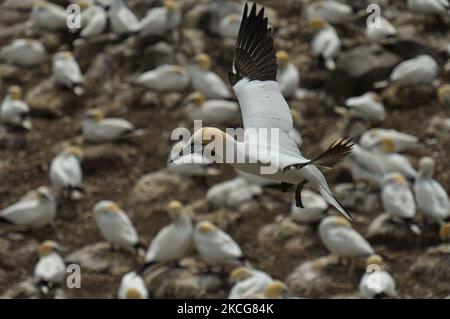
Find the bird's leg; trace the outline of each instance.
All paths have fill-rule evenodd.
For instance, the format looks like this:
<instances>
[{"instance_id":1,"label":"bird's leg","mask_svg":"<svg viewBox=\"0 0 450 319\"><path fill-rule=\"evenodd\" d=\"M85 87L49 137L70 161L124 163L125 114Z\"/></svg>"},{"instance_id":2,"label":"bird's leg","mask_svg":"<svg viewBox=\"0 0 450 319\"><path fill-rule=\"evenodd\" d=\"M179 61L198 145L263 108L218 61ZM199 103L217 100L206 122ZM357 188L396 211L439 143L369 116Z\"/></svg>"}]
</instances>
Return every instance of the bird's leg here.
<instances>
[{"instance_id":1,"label":"bird's leg","mask_svg":"<svg viewBox=\"0 0 450 319\"><path fill-rule=\"evenodd\" d=\"M304 179L301 183L298 184L296 189L295 194L296 206L302 208L304 208L304 206L302 202L301 196L301 192L303 188L309 181L308 179Z\"/></svg>"},{"instance_id":2,"label":"bird's leg","mask_svg":"<svg viewBox=\"0 0 450 319\"><path fill-rule=\"evenodd\" d=\"M290 190L293 185L288 183L282 182L281 181L281 186L282 192L286 192Z\"/></svg>"}]
</instances>

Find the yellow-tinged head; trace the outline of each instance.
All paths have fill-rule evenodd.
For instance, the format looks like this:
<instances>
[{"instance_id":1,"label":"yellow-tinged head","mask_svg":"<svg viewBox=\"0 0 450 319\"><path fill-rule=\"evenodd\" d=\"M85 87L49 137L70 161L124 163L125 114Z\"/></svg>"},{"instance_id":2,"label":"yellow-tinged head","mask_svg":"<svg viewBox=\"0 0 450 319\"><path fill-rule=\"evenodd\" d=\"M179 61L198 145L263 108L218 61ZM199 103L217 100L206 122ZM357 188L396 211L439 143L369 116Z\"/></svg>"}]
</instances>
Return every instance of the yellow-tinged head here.
<instances>
[{"instance_id":1,"label":"yellow-tinged head","mask_svg":"<svg viewBox=\"0 0 450 319\"><path fill-rule=\"evenodd\" d=\"M345 218L341 216L333 216L334 220L334 224L347 227L352 227L351 223Z\"/></svg>"},{"instance_id":2,"label":"yellow-tinged head","mask_svg":"<svg viewBox=\"0 0 450 319\"><path fill-rule=\"evenodd\" d=\"M440 239L444 242L450 241L450 223L446 223L441 226L439 233Z\"/></svg>"},{"instance_id":3,"label":"yellow-tinged head","mask_svg":"<svg viewBox=\"0 0 450 319\"><path fill-rule=\"evenodd\" d=\"M84 10L90 7L91 5L91 3L87 0L76 0L75 4L76 3L79 6L81 10Z\"/></svg>"},{"instance_id":4,"label":"yellow-tinged head","mask_svg":"<svg viewBox=\"0 0 450 319\"><path fill-rule=\"evenodd\" d=\"M44 186L41 186L37 188L36 191L37 196L41 199L49 199L50 197L50 193L48 188Z\"/></svg>"},{"instance_id":5,"label":"yellow-tinged head","mask_svg":"<svg viewBox=\"0 0 450 319\"><path fill-rule=\"evenodd\" d=\"M392 180L397 183L400 184L405 185L407 184L407 180L406 179L403 175L398 173L399 174L395 174L392 176Z\"/></svg>"},{"instance_id":6,"label":"yellow-tinged head","mask_svg":"<svg viewBox=\"0 0 450 319\"><path fill-rule=\"evenodd\" d=\"M253 275L252 274L251 270L247 268L242 266L242 267L235 268L231 273L229 277L230 282L235 283L239 281L245 280L246 279Z\"/></svg>"},{"instance_id":7,"label":"yellow-tinged head","mask_svg":"<svg viewBox=\"0 0 450 319\"><path fill-rule=\"evenodd\" d=\"M177 8L177 5L175 1L173 0L165 0L164 3L164 7L170 12L175 12Z\"/></svg>"},{"instance_id":8,"label":"yellow-tinged head","mask_svg":"<svg viewBox=\"0 0 450 319\"><path fill-rule=\"evenodd\" d=\"M375 265L382 266L383 264L383 258L379 255L375 254L370 256L369 256L366 261L366 267L368 267L370 265Z\"/></svg>"},{"instance_id":9,"label":"yellow-tinged head","mask_svg":"<svg viewBox=\"0 0 450 319\"><path fill-rule=\"evenodd\" d=\"M69 51L65 51L61 52L61 57L66 60L70 60L74 58L73 54Z\"/></svg>"},{"instance_id":10,"label":"yellow-tinged head","mask_svg":"<svg viewBox=\"0 0 450 319\"><path fill-rule=\"evenodd\" d=\"M35 7L39 9L42 9L47 7L48 6L48 2L43 0L39 0L35 2Z\"/></svg>"},{"instance_id":11,"label":"yellow-tinged head","mask_svg":"<svg viewBox=\"0 0 450 319\"><path fill-rule=\"evenodd\" d=\"M51 253L56 250L61 249L61 246L57 243L54 241L50 240L46 240L39 245L37 251L39 256L42 257L49 255Z\"/></svg>"},{"instance_id":12,"label":"yellow-tinged head","mask_svg":"<svg viewBox=\"0 0 450 319\"><path fill-rule=\"evenodd\" d=\"M180 66L174 66L173 68L173 72L178 75L182 75L186 74L186 69L184 67Z\"/></svg>"},{"instance_id":13,"label":"yellow-tinged head","mask_svg":"<svg viewBox=\"0 0 450 319\"><path fill-rule=\"evenodd\" d=\"M84 154L82 148L75 146L69 146L65 148L64 151L66 154L75 156L79 159L82 159Z\"/></svg>"},{"instance_id":14,"label":"yellow-tinged head","mask_svg":"<svg viewBox=\"0 0 450 319\"><path fill-rule=\"evenodd\" d=\"M442 104L447 106L450 107L450 84L444 84L438 88L438 96L439 100Z\"/></svg>"},{"instance_id":15,"label":"yellow-tinged head","mask_svg":"<svg viewBox=\"0 0 450 319\"><path fill-rule=\"evenodd\" d=\"M380 145L382 150L387 153L391 153L395 152L395 143L393 139L387 137L382 139L381 138Z\"/></svg>"},{"instance_id":16,"label":"yellow-tinged head","mask_svg":"<svg viewBox=\"0 0 450 319\"><path fill-rule=\"evenodd\" d=\"M286 66L289 62L289 55L286 51L282 50L280 50L276 52L276 56L278 61L282 66Z\"/></svg>"},{"instance_id":17,"label":"yellow-tinged head","mask_svg":"<svg viewBox=\"0 0 450 319\"><path fill-rule=\"evenodd\" d=\"M107 208L109 212L114 213L118 213L122 210L121 209L115 202L112 201L108 203Z\"/></svg>"},{"instance_id":18,"label":"yellow-tinged head","mask_svg":"<svg viewBox=\"0 0 450 319\"><path fill-rule=\"evenodd\" d=\"M426 174L431 176L434 174L435 168L435 160L432 158L427 156L421 158L419 164L419 169Z\"/></svg>"},{"instance_id":19,"label":"yellow-tinged head","mask_svg":"<svg viewBox=\"0 0 450 319\"><path fill-rule=\"evenodd\" d=\"M183 210L183 206L181 202L174 200L170 202L169 203L166 209L168 214L171 219L175 219L182 211Z\"/></svg>"},{"instance_id":20,"label":"yellow-tinged head","mask_svg":"<svg viewBox=\"0 0 450 319\"><path fill-rule=\"evenodd\" d=\"M86 116L91 119L97 122L99 122L104 119L105 115L103 111L97 108L93 109L92 109L88 111L87 110Z\"/></svg>"},{"instance_id":21,"label":"yellow-tinged head","mask_svg":"<svg viewBox=\"0 0 450 319\"><path fill-rule=\"evenodd\" d=\"M373 100L379 103L383 103L381 102L383 101L381 95L375 92L371 92L369 93Z\"/></svg>"},{"instance_id":22,"label":"yellow-tinged head","mask_svg":"<svg viewBox=\"0 0 450 319\"><path fill-rule=\"evenodd\" d=\"M316 16L312 16L308 21L308 26L312 31L316 32L321 30L325 28L326 24L325 20L323 18Z\"/></svg>"},{"instance_id":23,"label":"yellow-tinged head","mask_svg":"<svg viewBox=\"0 0 450 319\"><path fill-rule=\"evenodd\" d=\"M8 93L9 95L12 100L17 100L21 99L22 95L22 90L20 86L14 85L10 87L9 86Z\"/></svg>"},{"instance_id":24,"label":"yellow-tinged head","mask_svg":"<svg viewBox=\"0 0 450 319\"><path fill-rule=\"evenodd\" d=\"M283 293L287 292L287 288L285 284L281 281L275 280L268 284L265 291L265 297L269 299L278 299L282 298L283 294Z\"/></svg>"},{"instance_id":25,"label":"yellow-tinged head","mask_svg":"<svg viewBox=\"0 0 450 319\"><path fill-rule=\"evenodd\" d=\"M142 299L142 296L139 290L138 289L134 287L131 287L127 289L126 294L126 298L129 299Z\"/></svg>"},{"instance_id":26,"label":"yellow-tinged head","mask_svg":"<svg viewBox=\"0 0 450 319\"><path fill-rule=\"evenodd\" d=\"M201 233L206 234L214 232L216 230L216 226L215 225L208 221L203 221L198 223L197 228Z\"/></svg>"},{"instance_id":27,"label":"yellow-tinged head","mask_svg":"<svg viewBox=\"0 0 450 319\"><path fill-rule=\"evenodd\" d=\"M199 53L201 54L197 54L194 58L194 60L200 67L201 68L205 70L209 70L212 64L211 59L208 54L203 53Z\"/></svg>"},{"instance_id":28,"label":"yellow-tinged head","mask_svg":"<svg viewBox=\"0 0 450 319\"><path fill-rule=\"evenodd\" d=\"M196 106L202 106L203 104L206 100L206 98L202 93L198 92L193 92L188 96L188 100L193 102Z\"/></svg>"}]
</instances>

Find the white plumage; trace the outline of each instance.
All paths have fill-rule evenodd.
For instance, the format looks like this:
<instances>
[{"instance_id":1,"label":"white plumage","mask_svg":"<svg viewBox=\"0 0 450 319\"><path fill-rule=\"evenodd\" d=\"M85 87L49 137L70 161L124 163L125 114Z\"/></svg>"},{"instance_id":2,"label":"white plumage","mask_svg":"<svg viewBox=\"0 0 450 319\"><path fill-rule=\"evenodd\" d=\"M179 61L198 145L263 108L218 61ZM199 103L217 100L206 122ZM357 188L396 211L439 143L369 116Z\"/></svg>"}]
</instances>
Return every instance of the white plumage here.
<instances>
[{"instance_id":1,"label":"white plumage","mask_svg":"<svg viewBox=\"0 0 450 319\"><path fill-rule=\"evenodd\" d=\"M383 121L385 117L385 110L380 96L373 92L368 92L360 96L348 98L345 102L345 105L350 109L363 118L369 121L377 121L375 122Z\"/></svg>"},{"instance_id":2,"label":"white plumage","mask_svg":"<svg viewBox=\"0 0 450 319\"><path fill-rule=\"evenodd\" d=\"M339 23L344 22L348 20L352 17L353 11L352 7L346 4L340 3L336 1L330 0L328 1L316 1L311 4L307 7L306 14L308 18L317 17L321 17L326 21L330 23Z\"/></svg>"},{"instance_id":3,"label":"white plumage","mask_svg":"<svg viewBox=\"0 0 450 319\"><path fill-rule=\"evenodd\" d=\"M306 223L314 223L319 221L322 219L323 215L329 206L323 197L309 190L302 190L302 199L304 206L304 208L297 207L295 201L292 202L291 207L291 219L297 222Z\"/></svg>"},{"instance_id":4,"label":"white plumage","mask_svg":"<svg viewBox=\"0 0 450 319\"><path fill-rule=\"evenodd\" d=\"M222 206L236 208L240 206L241 204L254 198L255 197L262 195L263 191L262 187L256 184L249 181L243 177L238 177L231 179L215 185L208 189L206 196L206 200L210 203L216 206L220 207Z\"/></svg>"},{"instance_id":5,"label":"white plumage","mask_svg":"<svg viewBox=\"0 0 450 319\"><path fill-rule=\"evenodd\" d=\"M360 139L360 145L364 148L368 150L372 149L376 146L384 139L392 141L392 152L402 152L410 150L419 147L419 139L415 136L397 131L393 129L374 128L364 132Z\"/></svg>"},{"instance_id":6,"label":"white plumage","mask_svg":"<svg viewBox=\"0 0 450 319\"><path fill-rule=\"evenodd\" d=\"M42 287L50 288L55 285L61 284L65 276L66 271L66 267L65 263L63 259L57 252L57 250L62 250L61 246L55 242L51 241L44 241L38 248L38 253L40 257L34 269L34 281ZM49 291L43 289L44 294Z\"/></svg>"},{"instance_id":7,"label":"white plumage","mask_svg":"<svg viewBox=\"0 0 450 319\"><path fill-rule=\"evenodd\" d=\"M46 57L46 52L45 48L42 43L36 40L30 39L16 39L10 44L3 47L0 52L0 56L10 63L21 66L28 67L39 65Z\"/></svg>"},{"instance_id":8,"label":"white plumage","mask_svg":"<svg viewBox=\"0 0 450 319\"><path fill-rule=\"evenodd\" d=\"M71 52L66 51L57 53L53 56L52 73L54 81L59 84L73 90L75 94L80 95L83 93L83 89L81 87L83 83L84 79L79 65Z\"/></svg>"},{"instance_id":9,"label":"white plumage","mask_svg":"<svg viewBox=\"0 0 450 319\"><path fill-rule=\"evenodd\" d=\"M82 30L80 36L84 38L90 38L101 34L105 31L107 24L108 17L106 12L101 6L93 5L84 10L81 15Z\"/></svg>"},{"instance_id":10,"label":"white plumage","mask_svg":"<svg viewBox=\"0 0 450 319\"><path fill-rule=\"evenodd\" d=\"M185 176L201 176L216 175L218 171L210 167L213 162L214 161L203 154L195 153L188 154L176 159L177 160L171 161L171 160L176 157L183 148L186 142L180 141L174 145L168 157L167 166L168 170L175 173Z\"/></svg>"},{"instance_id":11,"label":"white plumage","mask_svg":"<svg viewBox=\"0 0 450 319\"><path fill-rule=\"evenodd\" d=\"M191 121L200 120L207 124L217 124L228 123L238 118L240 114L239 106L236 102L216 99L206 100L206 98L201 92L193 92L187 99L184 111Z\"/></svg>"},{"instance_id":12,"label":"white plumage","mask_svg":"<svg viewBox=\"0 0 450 319\"><path fill-rule=\"evenodd\" d=\"M444 14L450 15L450 2L447 0L408 0L407 2L408 8L412 11L417 13L434 14Z\"/></svg>"},{"instance_id":13,"label":"white plumage","mask_svg":"<svg viewBox=\"0 0 450 319\"><path fill-rule=\"evenodd\" d=\"M367 270L362 277L359 286L359 291L362 298L370 299L387 297L394 298L396 295L396 287L395 282L391 275L384 269L380 268L381 269L371 271Z\"/></svg>"},{"instance_id":14,"label":"white plumage","mask_svg":"<svg viewBox=\"0 0 450 319\"><path fill-rule=\"evenodd\" d=\"M56 156L52 161L50 165L50 172L49 174L51 182L56 189L61 190L69 191L72 199L77 199L81 196L78 192L82 189L82 182L83 176L80 162L82 155L81 149L74 147L69 147Z\"/></svg>"},{"instance_id":15,"label":"white plumage","mask_svg":"<svg viewBox=\"0 0 450 319\"><path fill-rule=\"evenodd\" d=\"M297 97L297 92L299 89L300 76L299 72L297 68L293 63L289 61L289 55L284 51L278 51L277 54L278 64L279 62L277 73L277 81L279 82L282 95L288 99Z\"/></svg>"},{"instance_id":16,"label":"white plumage","mask_svg":"<svg viewBox=\"0 0 450 319\"><path fill-rule=\"evenodd\" d=\"M175 65L162 65L153 70L142 73L136 80L135 83L144 87L151 90L159 92L177 91L181 91L185 90L188 86L190 82L190 76L187 70L183 67Z\"/></svg>"},{"instance_id":17,"label":"white plumage","mask_svg":"<svg viewBox=\"0 0 450 319\"><path fill-rule=\"evenodd\" d=\"M0 106L0 122L2 122L12 126L17 127L28 129L31 129L32 125L28 118L30 111L28 104L21 100L22 92L21 88L17 86L13 86L9 88L8 93Z\"/></svg>"},{"instance_id":18,"label":"white plumage","mask_svg":"<svg viewBox=\"0 0 450 319\"><path fill-rule=\"evenodd\" d=\"M417 57L409 60L404 61L395 67L390 76L390 81L393 82L404 85L408 84L431 83L437 76L439 71L439 67L435 60L431 56L427 55L421 55Z\"/></svg>"},{"instance_id":19,"label":"white plumage","mask_svg":"<svg viewBox=\"0 0 450 319\"><path fill-rule=\"evenodd\" d=\"M220 21L219 28L219 33L223 38L228 39L236 39L238 34L239 29L241 20L241 16L239 14L233 13L226 16Z\"/></svg>"},{"instance_id":20,"label":"white plumage","mask_svg":"<svg viewBox=\"0 0 450 319\"><path fill-rule=\"evenodd\" d=\"M110 13L110 20L111 28L113 32L120 35L132 33L139 31L140 26L139 24L139 20L135 14L128 8L122 0L112 0L112 5Z\"/></svg>"},{"instance_id":21,"label":"white plumage","mask_svg":"<svg viewBox=\"0 0 450 319\"><path fill-rule=\"evenodd\" d=\"M145 283L141 276L132 271L123 275L118 291L118 299L148 299L148 291L146 287Z\"/></svg>"},{"instance_id":22,"label":"white plumage","mask_svg":"<svg viewBox=\"0 0 450 319\"><path fill-rule=\"evenodd\" d=\"M335 29L329 24L326 23L320 27L314 37L311 44L311 51L313 56L322 58L324 61L326 67L331 70L335 68L334 58L340 53L341 47L341 42L339 37Z\"/></svg>"},{"instance_id":23,"label":"white plumage","mask_svg":"<svg viewBox=\"0 0 450 319\"><path fill-rule=\"evenodd\" d=\"M414 217L416 210L414 199L412 192L404 176L398 173L390 173L384 177L382 185L382 201L384 209L393 217L411 219Z\"/></svg>"},{"instance_id":24,"label":"white plumage","mask_svg":"<svg viewBox=\"0 0 450 319\"><path fill-rule=\"evenodd\" d=\"M231 277L232 281L234 276L238 276L237 281L233 286L229 292L228 299L248 299L257 294L261 294L265 292L267 285L274 280L267 274L265 272L254 269L239 267L232 272Z\"/></svg>"},{"instance_id":25,"label":"white plumage","mask_svg":"<svg viewBox=\"0 0 450 319\"><path fill-rule=\"evenodd\" d=\"M31 18L35 26L43 29L53 31L57 30L66 29L67 25L67 20L68 16L66 10L62 7L58 5L41 0L38 0L34 5L32 9Z\"/></svg>"},{"instance_id":26,"label":"white plumage","mask_svg":"<svg viewBox=\"0 0 450 319\"><path fill-rule=\"evenodd\" d=\"M366 34L369 41L375 42L379 42L395 36L397 33L396 29L386 18L382 17L381 16L379 21L380 23L379 28L377 25L369 26L366 27Z\"/></svg>"},{"instance_id":27,"label":"white plumage","mask_svg":"<svg viewBox=\"0 0 450 319\"><path fill-rule=\"evenodd\" d=\"M146 15L140 22L139 26L140 32L140 36L163 36L174 29L179 26L182 21L182 14L175 2L166 0L164 6L151 9L147 11Z\"/></svg>"}]
</instances>

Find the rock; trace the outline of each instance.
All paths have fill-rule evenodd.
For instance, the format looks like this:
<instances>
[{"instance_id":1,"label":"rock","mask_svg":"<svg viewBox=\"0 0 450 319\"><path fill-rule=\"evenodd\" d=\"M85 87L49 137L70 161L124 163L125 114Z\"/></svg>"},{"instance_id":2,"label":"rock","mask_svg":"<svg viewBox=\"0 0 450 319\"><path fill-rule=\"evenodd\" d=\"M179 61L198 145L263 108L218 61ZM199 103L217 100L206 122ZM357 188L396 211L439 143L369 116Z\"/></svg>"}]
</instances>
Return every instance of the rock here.
<instances>
[{"instance_id":1,"label":"rock","mask_svg":"<svg viewBox=\"0 0 450 319\"><path fill-rule=\"evenodd\" d=\"M433 48L429 46L419 42L415 40L407 39L401 39L396 41L390 42L382 46L391 52L396 55L402 58L402 60L406 60L414 58L420 55L429 55L438 61L439 53Z\"/></svg>"},{"instance_id":2,"label":"rock","mask_svg":"<svg viewBox=\"0 0 450 319\"><path fill-rule=\"evenodd\" d=\"M341 102L346 98L353 96L358 96L368 91L373 90L373 83L384 80L389 77L392 70L400 61L399 57L377 45L370 46L359 46L353 49L347 51L342 54L336 64L336 68L331 74L326 86L326 92Z\"/></svg>"},{"instance_id":3,"label":"rock","mask_svg":"<svg viewBox=\"0 0 450 319\"><path fill-rule=\"evenodd\" d=\"M408 109L413 108L420 107L425 105L429 105L429 101L436 99L436 91L433 86L428 83L424 84L418 84L403 86L399 86L395 84L391 85L383 91L382 96L386 107L391 108L395 108L399 109L404 108Z\"/></svg>"},{"instance_id":4,"label":"rock","mask_svg":"<svg viewBox=\"0 0 450 319\"><path fill-rule=\"evenodd\" d=\"M35 299L39 297L39 292L34 283L34 281L32 277L30 277L25 280L16 284L11 287L7 289L0 295L0 299L16 299L20 298L23 299L28 298Z\"/></svg>"},{"instance_id":5,"label":"rock","mask_svg":"<svg viewBox=\"0 0 450 319\"><path fill-rule=\"evenodd\" d=\"M133 257L131 252L128 252L116 250L111 250L111 246L105 242L101 242L90 245L88 245L80 249L73 252L65 258L67 264L73 263L79 265L82 271L93 272L108 272L114 275L118 275L133 270L135 266Z\"/></svg>"},{"instance_id":6,"label":"rock","mask_svg":"<svg viewBox=\"0 0 450 319\"><path fill-rule=\"evenodd\" d=\"M337 266L337 258L331 255L330 256L322 257L305 262L299 265L288 277L286 281L289 288L295 295L302 296L306 298L326 298L335 295L354 291L357 286L357 276L353 276L353 284L349 277L348 267Z\"/></svg>"},{"instance_id":7,"label":"rock","mask_svg":"<svg viewBox=\"0 0 450 319\"><path fill-rule=\"evenodd\" d=\"M82 163L83 171L86 174L93 174L99 171L104 170L110 170L119 168L124 167L127 163L131 151L128 152L128 154L125 152L123 147L117 147L114 145L107 144L105 145L94 145L88 146L84 148L84 155ZM105 165L106 162L109 165Z\"/></svg>"},{"instance_id":8,"label":"rock","mask_svg":"<svg viewBox=\"0 0 450 319\"><path fill-rule=\"evenodd\" d=\"M141 177L133 188L131 197L134 202L139 202L143 203L157 200L170 194L187 192L190 184L179 176L163 170L151 173L150 173Z\"/></svg>"}]
</instances>

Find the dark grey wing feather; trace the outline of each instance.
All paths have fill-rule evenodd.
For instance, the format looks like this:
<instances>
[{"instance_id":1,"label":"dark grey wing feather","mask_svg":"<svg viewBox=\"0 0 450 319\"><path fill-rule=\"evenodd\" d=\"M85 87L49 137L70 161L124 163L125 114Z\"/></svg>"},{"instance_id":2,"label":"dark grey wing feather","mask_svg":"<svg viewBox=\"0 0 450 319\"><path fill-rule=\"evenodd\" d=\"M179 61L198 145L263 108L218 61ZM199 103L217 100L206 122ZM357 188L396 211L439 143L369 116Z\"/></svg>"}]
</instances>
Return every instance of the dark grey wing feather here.
<instances>
[{"instance_id":1,"label":"dark grey wing feather","mask_svg":"<svg viewBox=\"0 0 450 319\"><path fill-rule=\"evenodd\" d=\"M328 149L321 154L315 158L310 161L319 166L330 168L334 166L342 160L351 153L353 146L355 143L353 138L349 139L344 138L339 141L335 141Z\"/></svg>"},{"instance_id":2,"label":"dark grey wing feather","mask_svg":"<svg viewBox=\"0 0 450 319\"><path fill-rule=\"evenodd\" d=\"M245 77L250 80L270 81L271 80L276 81L277 69L276 51L274 47L270 28L268 28L268 19L264 17L264 8L261 9L257 15L256 10L256 4L253 4L252 9L248 15L248 5L245 4L243 16L237 38L232 69L229 74L229 79L232 86Z\"/></svg>"}]
</instances>

